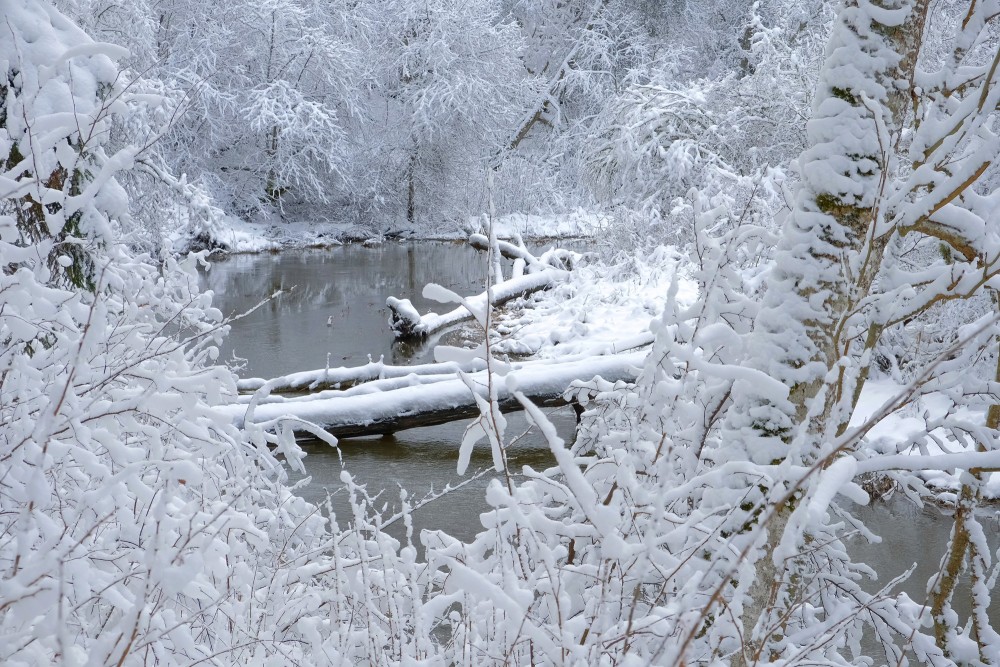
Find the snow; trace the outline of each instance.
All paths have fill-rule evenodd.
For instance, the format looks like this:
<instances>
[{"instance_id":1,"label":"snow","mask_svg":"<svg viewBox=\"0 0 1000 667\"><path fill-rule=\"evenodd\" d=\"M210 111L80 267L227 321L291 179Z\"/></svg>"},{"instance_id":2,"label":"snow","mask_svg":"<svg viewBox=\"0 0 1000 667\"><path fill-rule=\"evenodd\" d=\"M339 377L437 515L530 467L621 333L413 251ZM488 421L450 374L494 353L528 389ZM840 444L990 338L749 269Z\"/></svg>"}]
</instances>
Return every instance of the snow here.
<instances>
[{"instance_id":1,"label":"snow","mask_svg":"<svg viewBox=\"0 0 1000 667\"><path fill-rule=\"evenodd\" d=\"M293 249L332 246L355 240L364 240L370 238L369 234L351 224L320 221L292 221L252 222L230 215L224 215L211 229L211 244L229 253L257 253ZM181 228L172 231L170 238L174 248L181 249L188 247L192 240L188 229Z\"/></svg>"},{"instance_id":2,"label":"snow","mask_svg":"<svg viewBox=\"0 0 1000 667\"><path fill-rule=\"evenodd\" d=\"M678 304L683 308L698 297L698 286L687 275L683 257L673 248L661 248L650 254L633 256L625 268L603 264L585 265L563 275L563 281L548 291L533 294L516 307L502 311L496 324L500 336L492 343L493 354L529 355L535 361L513 363L512 382L520 382L525 372L534 391L554 390L569 377L600 375L598 367L580 371L579 360L596 355L610 355L645 348L654 341L649 324L662 313L662 296L676 283ZM356 369L327 369L298 373L273 381L278 386L294 390L321 383L325 385L362 380L370 384L291 399L271 396L255 409L254 421L271 422L285 415L327 423L352 422L370 415L373 422L389 419L395 414L438 406L460 405L472 400L465 385L455 380L455 372L471 372L475 382L482 383L481 358L469 362L395 367L376 362ZM926 423L914 408L904 413L893 413L870 430L869 438L890 449L924 432ZM751 368L720 364L700 365L696 355L685 359L706 373L727 380L741 378L756 385L756 391L781 401L787 394L787 387ZM885 378L868 381L850 425L859 426L903 387ZM953 471L921 470L920 475L946 497L959 487L959 475ZM715 323L699 331L698 343L709 346L731 343L732 331ZM554 371L549 385L539 384L533 365L540 361L571 363L569 375ZM1000 473L987 473L984 482L985 496L1000 500ZM921 404L931 419L944 409L944 402L927 395ZM256 390L264 385L265 379L240 380L240 390ZM458 298L449 291L431 287L430 291L442 301ZM959 416L982 421L982 411L964 411ZM933 464L913 462L898 467L918 469ZM938 455L946 453L934 445L929 445L928 454ZM859 502L862 497L845 487L841 490ZM814 514L829 500L816 501ZM432 314L421 316L435 321L444 317ZM236 417L243 408L226 408ZM902 456L921 455L916 450Z\"/></svg>"},{"instance_id":3,"label":"snow","mask_svg":"<svg viewBox=\"0 0 1000 667\"><path fill-rule=\"evenodd\" d=\"M320 385L328 385L338 389L340 384L371 382L377 380L429 375L453 375L459 372L482 370L486 363L481 359L477 359L467 363L435 364L422 364L407 366L396 366L385 364L382 360L359 366L331 368L293 373L282 377L269 380L262 378L246 378L238 381L237 386L240 391L256 391L270 382L269 391L296 390L313 390Z\"/></svg>"},{"instance_id":4,"label":"snow","mask_svg":"<svg viewBox=\"0 0 1000 667\"><path fill-rule=\"evenodd\" d=\"M177 39L209 37L217 21L169 22L205 4L175 2L153 32L179 60L222 55L208 70L185 63L200 84L191 102L213 101L174 119L173 149L245 210L279 207L286 186L369 213L400 205L399 185L408 179L410 208L437 211L428 180L470 203L484 192L475 167L507 168L515 146L489 145L520 117L515 144L531 129L553 135L538 158L574 182L603 154L598 171L619 171L604 199L651 189L642 206L663 205L671 177L684 184L705 151L718 176L675 209L692 213L692 265L668 247L610 266L522 256L510 282L494 271L493 297L523 293L524 285L552 287L511 305L480 347L436 355L452 362L404 369L378 364L242 382L257 394L239 399L231 370L213 364L224 321L194 286L195 256L132 257L112 234L130 226L121 175L145 168L199 213L166 234L178 250L192 240L235 253L357 240L374 246L402 231L387 223L243 222L212 209L211 183L175 178L113 142L111 116L128 112L114 60L126 50L94 42L43 0L0 0L0 13L13 39L0 41L4 99L0 296L0 461L0 663L187 664L474 664L487 656L513 663L592 664L726 663L747 647L784 664L856 664L866 622L893 651L938 666L995 655L1000 637L986 627L996 577L983 528L969 518L972 625L947 605L930 620L918 602L889 589L869 595L842 539L864 528L838 496L864 503L858 475L887 472L909 492L951 501L974 467L1000 468L1000 452L983 411L998 395L991 355L999 332L992 314L928 334L943 351L907 385L894 357L890 379L867 379L876 344L864 345L866 328L882 339L928 315L924 306L973 293L995 277L996 162L1000 141L993 131L1000 92L986 31L998 2L972 3L941 73L917 73L921 83L962 83L924 95L897 67L922 38L920 3L846 2L833 26L799 166L800 186L775 254L770 253L767 207L752 197L743 212L721 183L742 183L708 147L723 142L708 84L663 125L674 94L639 67L629 76L651 84L623 116L608 91L640 93L625 77L602 85L594 71L620 69L610 25L634 36L639 61L643 31L603 1L564 25L537 19L573 3L521 3L507 21L496 2L360 3L370 23L345 23L345 35L324 33L326 12L301 3L234 3L224 25L269 25L215 53L177 47ZM336 442L320 428L393 421L414 412L468 406L480 413L460 445L460 471L480 438L488 438L496 471L508 471L500 403L520 402L546 437L557 467L490 484L483 531L468 543L425 531L426 561L417 561L411 522L404 546L384 532L384 501L341 475L352 501L346 529L291 493L284 470L303 467L293 428ZM437 225L437 239L490 230L490 238L605 236L617 230L611 218L579 209L562 214L486 216ZM574 443L566 443L525 395L559 396L568 388L587 403ZM426 293L464 306L450 314L420 316L406 302L393 302L408 319L442 326L471 310L484 325L490 292L466 300L433 286ZM780 34L752 2L747 70L765 71L761 54ZM906 247L910 230L955 246L965 263ZM405 34L369 72L350 49ZM359 132L370 116L365 94L399 133ZM601 123L653 123L637 143ZM548 188L548 166L503 188ZM269 391L361 382L300 397L269 396ZM991 471L978 491L1000 499L1000 480ZM922 123L891 117L916 102ZM526 61L536 59L547 81L526 76ZM58 237L80 212L82 235ZM944 642L932 636L927 620L946 625ZM93 287L68 276L74 267L94 278ZM718 88L756 75L727 73ZM852 381L865 383L854 415ZM351 180L369 170L380 188ZM129 2L98 14L113 22ZM954 20L950 3L930 4ZM242 86L215 87L245 74ZM494 210L492 169L486 193ZM77 188L63 182L86 171Z\"/></svg>"},{"instance_id":5,"label":"snow","mask_svg":"<svg viewBox=\"0 0 1000 667\"><path fill-rule=\"evenodd\" d=\"M380 227L321 219L263 220L250 221L226 214L214 227L211 234L213 242L227 252L238 253L252 253L335 245L351 242L376 244L400 237L412 240L439 240L466 241L471 234L484 234L489 225L483 216L470 217L466 223L447 226L426 225L418 228L394 226ZM565 239L594 238L603 232L614 222L609 215L579 209L567 213L539 214L512 214L499 217L495 222L496 236L503 239ZM178 229L172 232L171 238L174 248L185 248L190 240L188 230Z\"/></svg>"},{"instance_id":6,"label":"snow","mask_svg":"<svg viewBox=\"0 0 1000 667\"><path fill-rule=\"evenodd\" d=\"M522 213L504 215L499 217L492 222L494 232L498 238L506 239L525 238L583 238L594 237L607 230L613 221L610 216L580 209L564 213L537 215ZM468 219L465 229L455 230L453 238L465 238L471 233L485 234L490 226L490 221L485 215ZM439 239L447 236L438 234Z\"/></svg>"},{"instance_id":7,"label":"snow","mask_svg":"<svg viewBox=\"0 0 1000 667\"><path fill-rule=\"evenodd\" d=\"M1000 467L1000 452L973 456L974 446L968 443L962 445L950 440L948 451L934 441L928 442L923 451L912 447L897 455L882 454L868 462L859 462L859 472L890 470L894 468L917 471L919 476L939 492L939 499L946 504L951 504L954 494L961 486L962 471L972 467ZM949 402L941 395L930 394L921 398L919 404L891 414L877 423L868 434L869 440L879 443L879 448L884 451L899 451L904 444L923 440L928 431L927 424L943 416ZM851 426L860 426L885 404L902 393L904 387L889 378L869 380L862 392L857 409L851 420ZM1000 472L985 472L982 492L986 500L1000 500ZM985 409L962 408L954 415L958 418L981 424L985 421ZM937 436L944 442L949 434L943 429L933 429L929 433Z\"/></svg>"},{"instance_id":8,"label":"snow","mask_svg":"<svg viewBox=\"0 0 1000 667\"><path fill-rule=\"evenodd\" d=\"M489 292L464 299L437 285L431 284L424 288L424 297L446 303L458 300L463 304L443 314L432 312L420 315L409 300L388 297L386 303L394 313L392 328L408 335L426 336L444 328L473 317L484 327L486 322L486 311L487 303L500 304L520 294L539 290L562 282L568 279L570 272L557 269L550 269L520 276L489 287Z\"/></svg>"},{"instance_id":9,"label":"snow","mask_svg":"<svg viewBox=\"0 0 1000 667\"><path fill-rule=\"evenodd\" d=\"M600 263L576 268L565 283L528 298L525 309L501 313L496 325L499 335L494 347L495 352L549 358L580 354L600 354L648 345L652 340L649 324L661 315L664 297L674 279L675 271L685 262L674 248L662 247L650 253L639 253L617 266ZM696 283L681 272L678 276L678 300L682 305L692 303L698 291Z\"/></svg>"},{"instance_id":10,"label":"snow","mask_svg":"<svg viewBox=\"0 0 1000 667\"><path fill-rule=\"evenodd\" d=\"M476 404L467 383L453 374L450 379L439 378L431 383L419 382L415 385L398 387L385 391L360 394L349 392L326 392L322 395L301 400L262 404L255 407L251 415L247 415L247 406L235 404L222 408L235 424L241 424L249 416L255 424L271 424L286 417L313 422L333 429L341 425L391 422L396 416ZM537 361L513 364L507 376L515 378L521 391L530 395L560 396L574 381L588 381L598 375L612 381L636 377L645 353L638 353L569 359L558 362ZM467 374L469 381L482 393L487 385L485 370ZM504 389L500 391L500 400L505 400L510 394Z\"/></svg>"},{"instance_id":11,"label":"snow","mask_svg":"<svg viewBox=\"0 0 1000 667\"><path fill-rule=\"evenodd\" d=\"M825 470L821 473L820 481L816 486L809 501L808 508L809 521L818 523L823 521L830 504L838 493L846 493L856 502L860 500L862 505L868 502L867 495L860 491L852 481L857 473L857 462L852 456L845 456L839 458ZM848 490L849 486L854 489Z\"/></svg>"}]
</instances>

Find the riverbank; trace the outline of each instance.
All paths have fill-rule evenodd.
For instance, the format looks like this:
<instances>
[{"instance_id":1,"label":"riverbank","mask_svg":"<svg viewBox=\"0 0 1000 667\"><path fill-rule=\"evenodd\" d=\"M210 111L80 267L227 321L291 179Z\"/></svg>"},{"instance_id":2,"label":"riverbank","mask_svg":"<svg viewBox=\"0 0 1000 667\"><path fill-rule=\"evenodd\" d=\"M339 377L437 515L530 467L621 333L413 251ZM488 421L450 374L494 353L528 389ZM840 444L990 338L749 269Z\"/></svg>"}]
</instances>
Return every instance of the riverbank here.
<instances>
[{"instance_id":1,"label":"riverbank","mask_svg":"<svg viewBox=\"0 0 1000 667\"><path fill-rule=\"evenodd\" d=\"M417 227L402 225L362 225L325 220L295 221L271 220L249 221L230 216L217 221L194 236L182 231L173 240L173 247L184 250L215 249L228 254L247 254L330 247L354 243L371 246L394 240L465 241L472 233L484 233L488 231L489 219L484 215L471 217L461 222L443 223L435 226ZM497 236L504 239L542 240L596 238L606 231L613 221L608 215L579 209L569 212L540 215L521 213L499 216L493 225Z\"/></svg>"}]
</instances>

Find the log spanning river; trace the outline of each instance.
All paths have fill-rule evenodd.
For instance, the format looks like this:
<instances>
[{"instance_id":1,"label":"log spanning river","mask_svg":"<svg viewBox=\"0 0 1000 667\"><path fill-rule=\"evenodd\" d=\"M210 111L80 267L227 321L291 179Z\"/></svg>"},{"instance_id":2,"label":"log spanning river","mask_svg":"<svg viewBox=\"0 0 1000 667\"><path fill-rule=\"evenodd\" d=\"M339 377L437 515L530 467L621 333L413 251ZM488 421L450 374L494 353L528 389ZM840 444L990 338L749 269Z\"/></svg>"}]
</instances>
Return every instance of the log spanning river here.
<instances>
[{"instance_id":1,"label":"log spanning river","mask_svg":"<svg viewBox=\"0 0 1000 667\"><path fill-rule=\"evenodd\" d=\"M356 245L328 249L233 257L218 261L204 277L204 287L216 292L215 304L227 314L244 312L278 289L287 292L234 324L222 355L227 362L234 356L247 360L240 376L274 377L301 370L361 364L384 355L386 363L409 364L432 361L432 350L395 343L387 323L386 296L409 298L421 312L433 306L419 295L425 283L435 282L462 294L480 293L486 274L485 257L463 244L427 243L390 244L369 248ZM401 432L389 437L342 441L339 454L324 445L308 447L307 470L313 481L300 492L310 500L323 501L331 494L335 513L344 521L350 516L340 486L340 471L346 469L373 494L384 490L381 498L391 509L399 500L398 487L406 487L412 502L432 491L468 478L456 475L457 450L465 424L456 423ZM883 583L917 563L917 569L904 588L915 600L923 600L926 582L937 570L951 527L951 520L933 505L921 509L899 499L870 508L860 508L859 515L885 542L881 545L856 544L852 552L877 570ZM481 529L479 514L487 508L482 494L491 476L486 475L417 511L414 517L415 536L422 528L443 529L458 538L469 539ZM512 467L548 468L553 459L539 434L530 432L511 448ZM564 438L571 438L575 421L571 408L562 408L550 414ZM477 448L468 471L489 468L492 459L487 448ZM508 414L508 435L516 436L526 429L522 414ZM1000 519L991 509L987 530L995 539L1000 532ZM994 624L1000 623L1000 591L994 592ZM967 607L965 600L957 600L957 608Z\"/></svg>"}]
</instances>

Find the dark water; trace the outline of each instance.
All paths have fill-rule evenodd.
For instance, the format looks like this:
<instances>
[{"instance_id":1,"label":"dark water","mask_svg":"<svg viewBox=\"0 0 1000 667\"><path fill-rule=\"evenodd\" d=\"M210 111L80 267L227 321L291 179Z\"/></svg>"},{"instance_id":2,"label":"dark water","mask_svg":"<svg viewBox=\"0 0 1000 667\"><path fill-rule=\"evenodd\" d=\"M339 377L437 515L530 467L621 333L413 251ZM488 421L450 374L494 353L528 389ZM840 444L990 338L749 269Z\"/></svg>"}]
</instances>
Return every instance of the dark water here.
<instances>
[{"instance_id":1,"label":"dark water","mask_svg":"<svg viewBox=\"0 0 1000 667\"><path fill-rule=\"evenodd\" d=\"M336 451L319 443L307 447L306 469L314 481L301 492L304 497L321 504L332 493L333 508L342 527L351 517L347 497L339 481L342 470L348 470L356 483L365 484L370 495L381 494L378 506L385 502L391 513L400 507L400 488L406 488L409 504L414 505L431 493L440 492L447 485L466 484L413 513L414 543L422 529L442 530L459 539L470 540L483 529L478 516L488 509L484 499L486 487L494 479L501 479L492 470L492 453L485 440L476 447L465 475L456 475L458 447L467 422L454 422L446 425L409 430L390 437L346 440L339 443L340 457ZM549 448L534 428L528 429L523 413L507 414L509 440L528 432L507 449L511 472L519 475L524 465L542 471L555 464ZM563 437L571 436L575 425L575 416L569 407L548 412ZM400 522L386 531L400 540L405 533ZM487 471L483 476L474 477L478 471Z\"/></svg>"},{"instance_id":2,"label":"dark water","mask_svg":"<svg viewBox=\"0 0 1000 667\"><path fill-rule=\"evenodd\" d=\"M881 538L881 544L871 544L860 538L850 541L852 555L857 561L869 563L879 574L878 582L883 585L915 565L915 570L901 588L915 601L922 604L927 598L928 582L937 577L945 553L953 524L950 512L929 502L920 508L898 494L888 501L864 507L853 507L853 513ZM1000 546L1000 507L984 507L978 515L993 551L995 561L997 550ZM965 579L954 601L955 608L964 615L971 607ZM994 590L991 612L994 627L1000 626L1000 590ZM876 591L877 584L865 587Z\"/></svg>"},{"instance_id":3,"label":"dark water","mask_svg":"<svg viewBox=\"0 0 1000 667\"><path fill-rule=\"evenodd\" d=\"M236 323L221 354L228 361L233 354L247 360L241 377L274 377L292 372L326 367L328 353L331 367L361 364L384 355L386 362L401 364L430 360L430 346L412 348L393 343L385 301L388 296L411 299L422 313L432 309L442 313L455 307L426 301L420 295L424 285L432 281L464 294L481 293L486 274L485 256L463 244L441 243L404 244L388 243L374 248L351 245L325 249L275 254L234 256L215 263L204 279L205 287L217 293L216 304L227 315L247 312L276 290L286 292Z\"/></svg>"},{"instance_id":4,"label":"dark water","mask_svg":"<svg viewBox=\"0 0 1000 667\"><path fill-rule=\"evenodd\" d=\"M234 257L217 262L205 278L206 287L216 292L216 303L225 313L244 312L273 291L294 289L234 324L224 354L247 359L242 375L270 377L294 371L325 367L329 353L331 366L355 365L380 356L398 365L432 360L429 344L413 349L395 344L387 324L386 296L409 297L422 312L429 308L441 312L451 307L424 301L419 294L426 282L435 282L465 295L481 292L486 273L485 257L464 245L445 243L410 243L376 247L346 246L325 250ZM318 443L307 447L306 466L313 482L300 491L307 499L322 502L332 493L334 511L342 525L351 517L339 477L344 468L390 509L399 507L399 487L407 488L411 504L429 492L467 480L477 469L490 469L492 460L488 447L477 449L465 477L456 476L457 449L466 423L403 431L392 437L342 441L339 452ZM853 510L884 542L870 546L862 539L851 540L851 553L877 570L880 582L887 582L916 563L918 568L902 588L917 602L925 600L928 580L937 573L951 529L951 517L934 506L916 507L902 499ZM487 509L482 492L495 475L491 472L414 513L414 535L424 528L445 530L460 539L471 539L481 528L479 514ZM536 433L530 432L511 447L510 458L514 471L526 464L541 470L553 464L548 447ZM551 414L563 438L571 438L575 421L571 411L563 410ZM987 531L996 550L1000 525L992 510L983 513ZM507 434L514 437L527 429L522 415L512 414ZM997 591L993 613L995 624L1000 624L1000 595ZM958 598L955 606L962 614L968 607L968 600ZM400 538L404 534L401 522L388 531ZM866 653L877 649L866 644ZM876 590L878 582L865 587Z\"/></svg>"}]
</instances>

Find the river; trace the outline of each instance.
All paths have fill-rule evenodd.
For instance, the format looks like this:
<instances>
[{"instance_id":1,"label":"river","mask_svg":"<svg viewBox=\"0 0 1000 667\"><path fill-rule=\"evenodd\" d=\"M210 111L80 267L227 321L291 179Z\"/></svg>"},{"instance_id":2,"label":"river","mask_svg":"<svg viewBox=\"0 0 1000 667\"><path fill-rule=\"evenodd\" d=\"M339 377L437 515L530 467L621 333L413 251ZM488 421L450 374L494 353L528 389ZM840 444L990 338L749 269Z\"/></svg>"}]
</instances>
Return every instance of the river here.
<instances>
[{"instance_id":1,"label":"river","mask_svg":"<svg viewBox=\"0 0 1000 667\"><path fill-rule=\"evenodd\" d=\"M297 371L324 367L329 358L330 366L355 365L381 357L397 365L432 360L430 348L395 345L387 323L386 296L409 297L420 310L437 306L420 297L424 283L435 282L465 295L481 291L486 271L484 256L462 244L427 243L385 244L374 248L354 246L266 255L236 256L219 261L204 277L204 286L216 293L215 304L227 314L245 312L275 290L291 290L235 323L223 351L223 359L235 355L246 360L241 376L271 377ZM469 479L456 475L457 449L465 424L454 423L443 426L416 429L381 438L357 439L341 442L339 452L323 445L308 446L307 469L313 481L300 492L311 501L323 501L332 493L332 507L337 517L349 517L339 480L344 468L389 506L398 505L398 488L405 487L414 501L427 493ZM951 518L932 504L919 508L899 498L857 511L858 516L884 540L880 546L854 541L851 552L877 570L883 582L917 564L917 570L903 588L915 599L923 600L927 580L936 573L951 526ZM487 474L414 514L415 535L422 529L443 529L462 540L472 538L481 528L478 515L487 508L482 494L491 476ZM526 465L542 469L553 463L548 448L536 432L519 439L510 452L514 470ZM572 411L565 409L550 413L563 438L571 438L575 421ZM477 448L468 471L490 468L491 456L487 448ZM988 511L987 528L996 549L1000 524L995 512ZM509 415L508 434L517 435L526 429L523 415ZM1000 604L998 600L992 613L995 626L1000 623ZM955 605L964 612L968 601L959 599Z\"/></svg>"},{"instance_id":2,"label":"river","mask_svg":"<svg viewBox=\"0 0 1000 667\"><path fill-rule=\"evenodd\" d=\"M278 254L234 256L218 262L204 277L204 286L216 293L215 303L226 315L245 312L259 303L263 296L282 289L288 292L235 323L222 351L222 359L244 358L242 376L272 377L295 371L324 368L328 354L331 367L356 365L381 358L396 365L433 361L430 346L397 344L388 326L387 295L408 298L423 312L428 308L451 309L423 299L421 292L425 283L434 282L467 295L481 290L487 274L483 255L460 243L426 243L389 244L371 248L355 245ZM414 515L414 529L445 529L456 538L471 539L481 528L477 515L486 508L483 495L492 474L467 482L472 473L492 467L492 457L488 447L476 447L466 476L456 475L457 449L466 424L458 421L447 425L409 430L387 437L344 440L338 451L318 443L308 446L307 470L313 481L300 492L310 501L324 502L330 492L337 516L350 516L339 478L344 468L372 494L380 492L390 508L399 504L399 487L406 487L413 502L448 485L467 484ZM547 445L534 428L510 447L509 455L515 469L528 465L542 470L554 463ZM563 437L571 439L576 420L571 408L547 411ZM528 429L522 413L508 414L508 436L518 436ZM459 332L455 336L460 342L473 332ZM400 538L402 528L389 530Z\"/></svg>"}]
</instances>

